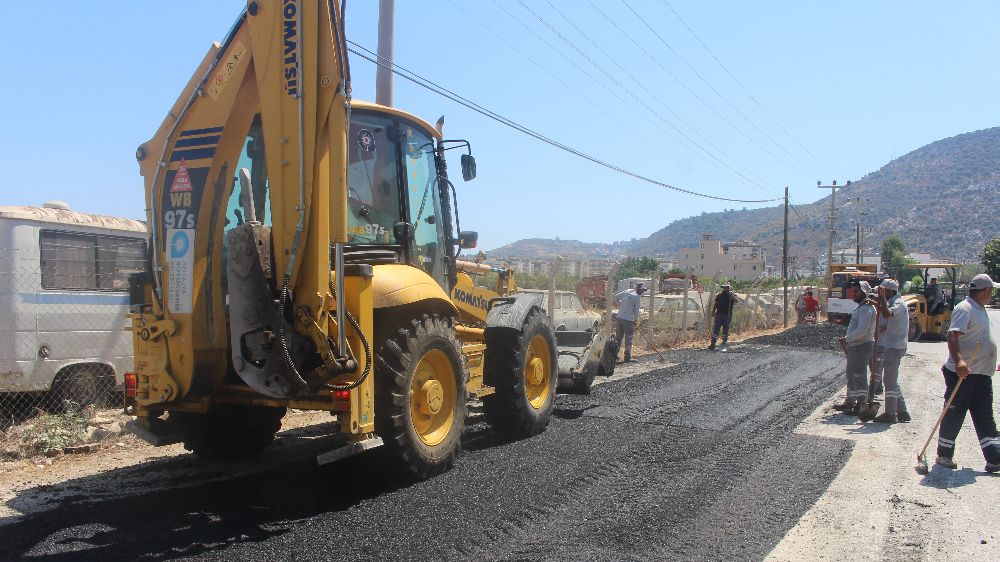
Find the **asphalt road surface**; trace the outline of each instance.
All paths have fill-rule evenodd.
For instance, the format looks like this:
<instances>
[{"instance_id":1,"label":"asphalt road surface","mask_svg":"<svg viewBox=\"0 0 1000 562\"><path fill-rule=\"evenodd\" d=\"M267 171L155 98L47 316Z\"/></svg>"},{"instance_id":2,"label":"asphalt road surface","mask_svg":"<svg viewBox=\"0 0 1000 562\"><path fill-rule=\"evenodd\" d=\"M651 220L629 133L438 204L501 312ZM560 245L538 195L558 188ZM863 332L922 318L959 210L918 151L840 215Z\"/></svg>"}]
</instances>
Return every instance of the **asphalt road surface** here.
<instances>
[{"instance_id":1,"label":"asphalt road surface","mask_svg":"<svg viewBox=\"0 0 1000 562\"><path fill-rule=\"evenodd\" d=\"M289 454L289 462L263 471L199 485L90 502L71 502L0 528L0 557L50 560L203 558L242 560L324 559L351 560L669 560L764 559L826 490L850 457L852 442L792 432L809 414L843 387L843 356L837 352L737 344L727 353L687 350L667 353L668 367L649 360L594 388L590 396L559 396L550 428L535 438L512 442L495 435L485 423L474 419L464 440L465 451L454 469L427 482L407 483L382 473L375 453L317 468L309 455ZM161 487L166 477L183 484L183 474L153 471L147 477Z\"/></svg>"}]
</instances>

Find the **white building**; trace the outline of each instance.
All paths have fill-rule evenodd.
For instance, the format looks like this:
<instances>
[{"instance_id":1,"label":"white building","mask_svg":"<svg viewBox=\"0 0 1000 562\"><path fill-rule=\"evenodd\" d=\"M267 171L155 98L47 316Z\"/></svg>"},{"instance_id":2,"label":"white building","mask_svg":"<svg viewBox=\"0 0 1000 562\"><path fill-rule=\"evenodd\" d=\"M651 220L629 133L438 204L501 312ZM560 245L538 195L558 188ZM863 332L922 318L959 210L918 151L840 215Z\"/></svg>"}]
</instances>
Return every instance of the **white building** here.
<instances>
[{"instance_id":1,"label":"white building","mask_svg":"<svg viewBox=\"0 0 1000 562\"><path fill-rule=\"evenodd\" d=\"M681 269L686 271L691 270L700 277L712 278L719 271L724 279L753 280L766 272L766 251L763 247L748 240L742 240L726 243L712 239L712 234L704 234L697 248L684 248L678 251L678 262Z\"/></svg>"}]
</instances>

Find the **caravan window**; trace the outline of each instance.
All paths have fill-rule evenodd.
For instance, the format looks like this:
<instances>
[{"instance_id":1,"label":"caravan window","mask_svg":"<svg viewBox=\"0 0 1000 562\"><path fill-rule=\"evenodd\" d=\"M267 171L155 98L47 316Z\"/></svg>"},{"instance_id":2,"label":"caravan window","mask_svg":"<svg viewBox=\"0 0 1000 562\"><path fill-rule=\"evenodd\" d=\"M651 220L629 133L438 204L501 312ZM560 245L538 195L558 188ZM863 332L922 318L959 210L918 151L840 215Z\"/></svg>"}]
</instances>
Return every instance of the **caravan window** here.
<instances>
[{"instance_id":1,"label":"caravan window","mask_svg":"<svg viewBox=\"0 0 1000 562\"><path fill-rule=\"evenodd\" d=\"M145 270L146 256L146 243L144 239L42 230L40 236L41 285L44 289L75 290L127 291L129 274Z\"/></svg>"}]
</instances>

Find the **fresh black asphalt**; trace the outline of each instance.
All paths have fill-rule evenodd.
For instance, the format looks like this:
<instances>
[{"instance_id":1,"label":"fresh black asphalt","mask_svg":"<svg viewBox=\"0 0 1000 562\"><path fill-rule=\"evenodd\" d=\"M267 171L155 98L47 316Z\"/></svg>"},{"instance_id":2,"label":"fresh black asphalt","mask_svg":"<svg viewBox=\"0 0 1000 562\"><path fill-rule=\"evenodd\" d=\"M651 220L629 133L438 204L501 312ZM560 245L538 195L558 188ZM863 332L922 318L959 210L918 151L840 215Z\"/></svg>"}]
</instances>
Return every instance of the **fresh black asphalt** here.
<instances>
[{"instance_id":1,"label":"fresh black asphalt","mask_svg":"<svg viewBox=\"0 0 1000 562\"><path fill-rule=\"evenodd\" d=\"M795 434L793 428L843 385L843 354L792 347L736 345L727 353L687 350L665 354L675 365L595 387L589 396L559 395L552 422L544 434L520 441L508 441L474 417L464 440L465 450L454 469L427 482L405 482L379 471L379 455L362 456L319 468L300 454L276 469L204 485L88 503L74 502L0 528L0 559L75 560L88 559L365 560L754 560L763 558L827 488L849 457L850 442ZM150 479L173 477L168 473L151 472Z\"/></svg>"}]
</instances>

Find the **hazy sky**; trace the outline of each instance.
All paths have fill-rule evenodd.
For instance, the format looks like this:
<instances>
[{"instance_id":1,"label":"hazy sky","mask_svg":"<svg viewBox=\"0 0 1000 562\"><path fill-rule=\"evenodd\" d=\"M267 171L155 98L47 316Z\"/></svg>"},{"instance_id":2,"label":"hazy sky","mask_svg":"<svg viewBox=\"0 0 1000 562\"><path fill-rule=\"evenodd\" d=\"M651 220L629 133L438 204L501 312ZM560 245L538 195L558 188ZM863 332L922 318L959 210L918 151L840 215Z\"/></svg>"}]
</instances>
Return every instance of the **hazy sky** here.
<instances>
[{"instance_id":1,"label":"hazy sky","mask_svg":"<svg viewBox=\"0 0 1000 562\"><path fill-rule=\"evenodd\" d=\"M690 190L737 199L768 199L790 186L793 201L810 202L828 193L815 188L816 181L857 179L910 150L942 138L999 124L1000 3L907 1L858 2L638 0L397 0L395 62L496 112L571 147L631 171ZM31 18L7 17L0 20L0 74L6 78L0 93L0 204L36 204L59 198L81 211L143 218L144 200L134 149L153 134L212 41L222 40L244 2L176 0L171 2L60 2ZM755 206L696 198L637 181L551 147L397 78L394 104L433 122L444 113L446 137L470 139L477 159L479 178L463 185L454 162L463 227L480 231L480 247L491 248L528 236L610 241L646 236L675 219L707 211ZM378 0L348 0L348 38L375 50ZM374 99L374 66L356 56L352 61L355 97Z\"/></svg>"}]
</instances>

